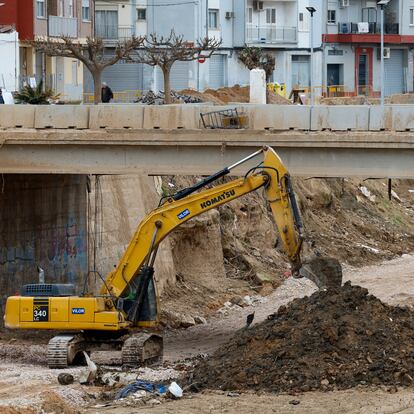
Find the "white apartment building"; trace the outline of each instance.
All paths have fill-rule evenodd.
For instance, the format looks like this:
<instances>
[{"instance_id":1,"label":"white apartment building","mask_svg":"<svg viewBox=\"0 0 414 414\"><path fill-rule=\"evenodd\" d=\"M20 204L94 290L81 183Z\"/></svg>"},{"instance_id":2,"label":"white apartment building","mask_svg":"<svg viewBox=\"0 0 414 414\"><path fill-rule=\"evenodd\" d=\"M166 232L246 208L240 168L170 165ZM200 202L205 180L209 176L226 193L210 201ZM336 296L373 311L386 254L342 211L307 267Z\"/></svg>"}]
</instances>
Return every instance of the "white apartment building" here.
<instances>
[{"instance_id":1,"label":"white apartment building","mask_svg":"<svg viewBox=\"0 0 414 414\"><path fill-rule=\"evenodd\" d=\"M288 91L296 84L304 86L309 86L310 44L310 15L306 8L313 1L305 0L269 0L265 1L245 0L200 0L196 3L183 0L109 0L101 1L97 0L95 10L95 34L105 39L109 48L113 47L117 41L134 35L144 35L150 33L168 35L173 28L177 34L183 34L188 41L194 41L207 35L222 38L222 45L215 55L204 63L194 62L177 62L172 68L172 88L177 90L188 88L201 90L238 84L244 85L249 83L249 72L238 58L238 51L247 45L262 47L275 56L276 66L273 76L273 81L286 84ZM122 62L105 70L103 78L114 91L130 90L163 89L162 72L158 69L143 65ZM314 49L314 68L320 67L322 59L321 30L321 19L315 16ZM322 82L322 70L315 70L315 83ZM92 83L87 74L85 81L86 91L92 91Z\"/></svg>"}]
</instances>

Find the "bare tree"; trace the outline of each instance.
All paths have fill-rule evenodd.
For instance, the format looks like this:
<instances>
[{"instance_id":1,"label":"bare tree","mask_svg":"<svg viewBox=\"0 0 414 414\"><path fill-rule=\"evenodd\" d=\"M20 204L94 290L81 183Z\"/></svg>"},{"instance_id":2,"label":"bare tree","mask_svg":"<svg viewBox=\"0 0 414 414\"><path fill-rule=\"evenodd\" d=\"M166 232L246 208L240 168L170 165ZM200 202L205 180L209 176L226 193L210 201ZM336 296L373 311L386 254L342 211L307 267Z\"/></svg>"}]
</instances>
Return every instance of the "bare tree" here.
<instances>
[{"instance_id":1,"label":"bare tree","mask_svg":"<svg viewBox=\"0 0 414 414\"><path fill-rule=\"evenodd\" d=\"M50 56L66 57L76 59L82 62L88 69L93 77L94 87L94 103L98 104L101 100L102 71L107 67L113 65L122 59L128 59L132 52L143 43L144 39L140 37L134 37L117 44L114 54L105 54L105 46L103 40L99 38L87 38L85 45L78 42L74 42L71 38L62 35L60 38L54 39L29 41L29 44L33 46L36 50Z\"/></svg>"},{"instance_id":2,"label":"bare tree","mask_svg":"<svg viewBox=\"0 0 414 414\"><path fill-rule=\"evenodd\" d=\"M221 44L221 40L213 38L208 38L200 39L195 42L185 41L183 35L178 35L172 30L168 37L160 36L156 34L151 34L145 38L143 45L136 50L136 54L130 57L136 62L160 67L163 73L164 79L164 85L165 103L172 103L170 80L170 75L173 64L177 61L192 61L200 59L204 60L211 57Z\"/></svg>"},{"instance_id":3,"label":"bare tree","mask_svg":"<svg viewBox=\"0 0 414 414\"><path fill-rule=\"evenodd\" d=\"M250 70L257 68L265 70L266 76L266 80L268 83L275 68L275 57L268 53L264 53L262 48L256 47L246 47L239 52L238 56L240 61Z\"/></svg>"}]
</instances>

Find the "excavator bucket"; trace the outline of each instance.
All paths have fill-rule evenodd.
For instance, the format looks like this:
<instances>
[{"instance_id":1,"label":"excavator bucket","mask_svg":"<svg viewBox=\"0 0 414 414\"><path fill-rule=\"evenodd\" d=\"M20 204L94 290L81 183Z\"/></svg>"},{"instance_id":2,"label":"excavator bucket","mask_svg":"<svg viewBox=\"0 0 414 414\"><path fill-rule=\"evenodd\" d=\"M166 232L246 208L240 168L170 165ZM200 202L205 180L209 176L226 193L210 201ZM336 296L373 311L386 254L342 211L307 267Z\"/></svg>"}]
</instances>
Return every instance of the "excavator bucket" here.
<instances>
[{"instance_id":1,"label":"excavator bucket","mask_svg":"<svg viewBox=\"0 0 414 414\"><path fill-rule=\"evenodd\" d=\"M341 287L342 283L342 267L340 263L337 259L330 257L321 257L323 256L310 259L303 262L299 272L300 277L305 277L314 282L319 289L337 289Z\"/></svg>"}]
</instances>

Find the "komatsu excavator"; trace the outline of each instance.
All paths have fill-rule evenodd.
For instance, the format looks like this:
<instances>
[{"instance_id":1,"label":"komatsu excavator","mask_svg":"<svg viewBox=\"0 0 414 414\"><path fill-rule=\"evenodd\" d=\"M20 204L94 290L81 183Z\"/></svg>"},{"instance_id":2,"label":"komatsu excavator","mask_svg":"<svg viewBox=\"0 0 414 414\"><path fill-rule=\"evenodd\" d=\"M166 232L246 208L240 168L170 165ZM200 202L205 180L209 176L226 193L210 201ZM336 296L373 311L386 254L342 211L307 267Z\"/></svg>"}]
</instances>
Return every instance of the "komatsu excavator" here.
<instances>
[{"instance_id":1,"label":"komatsu excavator","mask_svg":"<svg viewBox=\"0 0 414 414\"><path fill-rule=\"evenodd\" d=\"M65 332L52 338L48 345L48 363L50 368L63 368L80 361L84 351L89 353L94 350L117 349L122 351L122 364L132 366L153 362L162 358L163 344L161 335L148 332L148 328L154 327L158 321L158 300L154 278L154 262L160 242L176 228L192 218L263 187L294 275L311 279L321 288L340 287L342 280L342 268L335 258L317 257L303 262L300 256L303 237L302 224L289 173L274 150L269 147L264 147L258 151L187 188L181 190L161 201L159 207L148 214L140 223L127 249L116 268L108 274L104 281L99 295L74 296L74 285L41 283L22 286L20 296L11 296L7 300L4 318L6 327L13 329L42 329L57 330ZM201 189L230 173L234 168L260 155L264 158L256 167L249 169L244 176L219 185Z\"/></svg>"}]
</instances>

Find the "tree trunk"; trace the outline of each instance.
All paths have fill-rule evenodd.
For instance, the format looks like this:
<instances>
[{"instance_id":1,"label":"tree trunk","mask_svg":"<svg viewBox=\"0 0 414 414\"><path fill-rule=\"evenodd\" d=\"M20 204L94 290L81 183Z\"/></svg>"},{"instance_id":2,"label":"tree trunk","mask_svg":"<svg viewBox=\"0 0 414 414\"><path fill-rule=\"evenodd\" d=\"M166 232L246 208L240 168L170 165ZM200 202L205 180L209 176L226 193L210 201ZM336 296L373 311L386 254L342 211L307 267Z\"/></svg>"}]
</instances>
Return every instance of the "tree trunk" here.
<instances>
[{"instance_id":1,"label":"tree trunk","mask_svg":"<svg viewBox=\"0 0 414 414\"><path fill-rule=\"evenodd\" d=\"M165 104L171 104L172 102L171 94L170 79L170 75L171 67L162 67L163 74L164 78L164 88L165 100Z\"/></svg>"},{"instance_id":2,"label":"tree trunk","mask_svg":"<svg viewBox=\"0 0 414 414\"><path fill-rule=\"evenodd\" d=\"M102 91L101 93L102 83L102 71L100 70L96 70L96 69L92 71L91 72L93 78L94 86L94 103L95 105L101 103L101 97Z\"/></svg>"}]
</instances>

